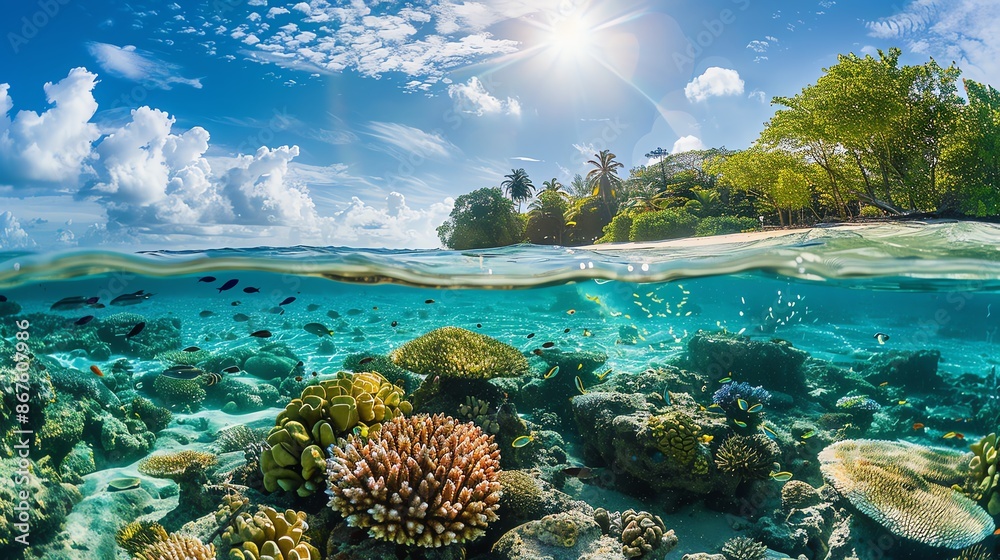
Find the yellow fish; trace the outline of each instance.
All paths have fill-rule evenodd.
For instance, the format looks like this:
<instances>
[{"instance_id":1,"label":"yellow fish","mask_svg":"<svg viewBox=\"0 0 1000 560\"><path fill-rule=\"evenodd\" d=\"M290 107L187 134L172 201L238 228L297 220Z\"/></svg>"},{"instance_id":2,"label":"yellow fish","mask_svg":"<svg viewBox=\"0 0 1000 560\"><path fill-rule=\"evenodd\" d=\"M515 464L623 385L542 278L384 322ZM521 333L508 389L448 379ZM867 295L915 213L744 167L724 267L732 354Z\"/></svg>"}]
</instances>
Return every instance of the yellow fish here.
<instances>
[{"instance_id":1,"label":"yellow fish","mask_svg":"<svg viewBox=\"0 0 1000 560\"><path fill-rule=\"evenodd\" d=\"M548 372L544 374L543 379L548 379L554 377L558 374L559 370L560 369L558 365L554 365Z\"/></svg>"},{"instance_id":2,"label":"yellow fish","mask_svg":"<svg viewBox=\"0 0 1000 560\"><path fill-rule=\"evenodd\" d=\"M535 440L534 435L525 435L517 437L513 440L512 445L513 448L520 448L525 446Z\"/></svg>"},{"instance_id":3,"label":"yellow fish","mask_svg":"<svg viewBox=\"0 0 1000 560\"><path fill-rule=\"evenodd\" d=\"M699 437L699 441L703 444L709 444L714 440L714 436L712 435L707 434L703 434Z\"/></svg>"},{"instance_id":4,"label":"yellow fish","mask_svg":"<svg viewBox=\"0 0 1000 560\"><path fill-rule=\"evenodd\" d=\"M612 373L613 369L610 369L605 372L597 375L598 380L602 382L608 375Z\"/></svg>"},{"instance_id":5,"label":"yellow fish","mask_svg":"<svg viewBox=\"0 0 1000 560\"><path fill-rule=\"evenodd\" d=\"M770 473L770 477L775 480L780 482L784 482L790 480L794 475L790 472L785 471L779 472L772 472Z\"/></svg>"},{"instance_id":6,"label":"yellow fish","mask_svg":"<svg viewBox=\"0 0 1000 560\"><path fill-rule=\"evenodd\" d=\"M586 299L591 301L597 304L601 303L600 297L595 295L591 295L587 294L589 295L585 295Z\"/></svg>"},{"instance_id":7,"label":"yellow fish","mask_svg":"<svg viewBox=\"0 0 1000 560\"><path fill-rule=\"evenodd\" d=\"M575 379L575 383L576 387L581 394L586 394L587 392L580 377L576 375Z\"/></svg>"}]
</instances>

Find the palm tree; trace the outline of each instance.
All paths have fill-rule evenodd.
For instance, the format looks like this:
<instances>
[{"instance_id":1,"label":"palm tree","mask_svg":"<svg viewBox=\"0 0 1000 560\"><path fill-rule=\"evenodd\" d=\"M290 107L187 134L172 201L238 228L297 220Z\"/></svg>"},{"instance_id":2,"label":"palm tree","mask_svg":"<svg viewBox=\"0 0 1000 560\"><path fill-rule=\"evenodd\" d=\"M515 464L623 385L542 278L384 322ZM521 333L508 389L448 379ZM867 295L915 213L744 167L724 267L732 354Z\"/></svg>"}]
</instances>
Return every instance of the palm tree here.
<instances>
[{"instance_id":1,"label":"palm tree","mask_svg":"<svg viewBox=\"0 0 1000 560\"><path fill-rule=\"evenodd\" d=\"M609 223L616 210L616 199L618 191L622 184L622 179L618 176L617 171L625 166L621 162L615 161L616 155L607 150L603 150L595 155L595 159L589 160L585 163L595 166L586 176L587 181L592 190L592 196L599 197Z\"/></svg>"},{"instance_id":2,"label":"palm tree","mask_svg":"<svg viewBox=\"0 0 1000 560\"><path fill-rule=\"evenodd\" d=\"M518 204L518 213L521 209L521 203L530 199L534 195L535 188L524 169L512 169L512 173L504 176L506 179L499 185L505 190L512 200Z\"/></svg>"},{"instance_id":3,"label":"palm tree","mask_svg":"<svg viewBox=\"0 0 1000 560\"><path fill-rule=\"evenodd\" d=\"M564 198L568 198L570 196L563 189L564 185L559 182L557 178L553 177L552 179L547 181L543 181L543 191L553 192L559 195Z\"/></svg>"}]
</instances>

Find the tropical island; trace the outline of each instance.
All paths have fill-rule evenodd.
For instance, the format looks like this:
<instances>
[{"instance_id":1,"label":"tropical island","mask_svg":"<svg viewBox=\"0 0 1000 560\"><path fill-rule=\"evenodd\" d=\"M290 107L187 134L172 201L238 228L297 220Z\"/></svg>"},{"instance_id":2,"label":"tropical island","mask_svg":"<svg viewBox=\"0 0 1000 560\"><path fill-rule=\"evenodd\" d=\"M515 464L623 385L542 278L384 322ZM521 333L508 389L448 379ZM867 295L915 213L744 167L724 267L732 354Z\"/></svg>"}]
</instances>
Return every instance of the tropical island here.
<instances>
[{"instance_id":1,"label":"tropical island","mask_svg":"<svg viewBox=\"0 0 1000 560\"><path fill-rule=\"evenodd\" d=\"M459 250L527 243L572 246L612 242L645 241L743 232L773 226L795 226L930 213L979 219L1000 215L1000 92L989 85L963 79L964 99L959 93L960 70L953 62L945 68L932 58L920 65L900 65L901 49L892 48L875 56L840 55L818 80L793 97L774 97L771 103L779 108L750 147L738 151L722 147L674 153L657 148L646 154L651 163L633 168L623 177L624 166L609 149L592 155L586 175L579 172L568 186L553 178L537 187L523 169L512 169L497 186L482 188L458 197L448 220L436 230L444 246Z\"/></svg>"}]
</instances>

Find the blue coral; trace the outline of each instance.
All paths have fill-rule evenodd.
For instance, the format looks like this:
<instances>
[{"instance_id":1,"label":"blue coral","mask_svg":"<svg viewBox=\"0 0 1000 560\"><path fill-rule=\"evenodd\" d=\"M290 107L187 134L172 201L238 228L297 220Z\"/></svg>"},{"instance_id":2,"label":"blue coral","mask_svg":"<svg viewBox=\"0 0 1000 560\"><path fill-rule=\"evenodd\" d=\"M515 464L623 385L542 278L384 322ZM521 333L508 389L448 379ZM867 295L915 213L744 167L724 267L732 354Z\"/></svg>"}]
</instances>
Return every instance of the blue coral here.
<instances>
[{"instance_id":1,"label":"blue coral","mask_svg":"<svg viewBox=\"0 0 1000 560\"><path fill-rule=\"evenodd\" d=\"M747 407L751 408L758 403L764 405L769 404L772 394L761 386L753 386L745 382L728 382L721 387L713 394L713 403L722 409L733 426L741 430L749 431L756 430L763 414L762 410L751 412L741 409L738 402L741 398L745 402Z\"/></svg>"}]
</instances>

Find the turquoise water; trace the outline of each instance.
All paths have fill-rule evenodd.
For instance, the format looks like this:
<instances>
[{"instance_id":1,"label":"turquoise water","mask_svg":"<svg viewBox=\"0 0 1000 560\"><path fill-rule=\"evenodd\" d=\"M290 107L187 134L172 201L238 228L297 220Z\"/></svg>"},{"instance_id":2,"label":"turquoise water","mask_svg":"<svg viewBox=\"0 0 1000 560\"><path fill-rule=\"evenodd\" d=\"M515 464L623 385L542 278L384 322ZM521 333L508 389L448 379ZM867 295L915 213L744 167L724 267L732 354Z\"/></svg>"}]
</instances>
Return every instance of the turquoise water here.
<instances>
[{"instance_id":1,"label":"turquoise water","mask_svg":"<svg viewBox=\"0 0 1000 560\"><path fill-rule=\"evenodd\" d=\"M570 497L607 510L642 509L658 515L680 538L667 559L699 552L718 553L726 539L743 534L764 541L775 554L825 559L833 523L801 547L762 529L781 503L781 476L730 484L711 480L701 492L645 480L600 445L582 399L604 392L642 394L647 403L629 413L650 416L684 408L711 438L696 445L710 463L706 479L722 476L716 464L720 444L731 436L754 434L710 407L713 393L725 384L745 380L728 370L701 371L689 353L698 331L799 349L811 356L807 373L755 371L746 380L773 392L764 421L778 432L775 469L818 488L824 483L816 459L825 446L844 439L897 440L960 451L996 429L996 337L1000 321L998 228L969 222L816 229L770 237L699 239L697 244L582 248L518 247L461 253L295 248L229 249L199 252L26 254L0 253L0 325L8 369L30 360L35 392L50 379L53 393L30 397L32 429L51 436L32 440L30 455L39 478L33 494L63 482L81 492L67 513L33 511L31 547L9 541L18 531L7 526L3 554L51 558L128 558L114 543L114 530L136 519L155 521L176 511L175 483L140 473L138 463L147 456L186 449L217 452L218 431L241 423L266 432L286 403L311 384L332 378L359 354L384 356L438 327L455 326L490 337L523 352L532 372L519 378L502 379L478 393L494 416L505 406L516 408L525 433L496 433L505 470L530 469ZM953 558L960 547L926 547L861 510L852 529L859 555L866 546L894 558ZM192 347L204 351L198 372L220 378L199 377L205 394L201 403L163 397L155 379L173 364L166 354ZM130 425L131 434L148 440L129 451L108 442L112 416L124 423L136 396L172 411L170 424L158 430ZM251 503L305 511L314 528L340 521L320 499L278 493L248 493ZM940 351L936 372L907 379L904 365L879 378L870 368L921 351ZM566 363L548 380L550 347L565 354L588 352L607 355L599 367L572 372ZM868 396L882 407L873 420L837 404L838 398ZM465 557L483 559L503 534L490 533L466 544ZM8 387L1 427L9 439L18 419L11 413L20 391ZM548 451L525 456L509 442L518 435L539 436L527 447L544 445ZM133 475L141 480L140 488L108 493L108 481ZM243 452L227 453L206 479L242 464ZM431 400L419 413L459 414L453 402ZM82 423L72 436L53 434L52 422ZM410 395L419 383L450 383L411 374L403 384ZM20 332L28 332L27 358L11 354ZM238 355L239 372L222 373L227 363L210 358ZM265 373L245 362L254 354L271 360ZM587 466L600 476L566 475L564 468ZM78 296L77 309L51 309L58 300ZM693 374L651 374L647 370L675 366ZM836 376L860 375L867 387L836 381ZM63 408L84 410L88 398L104 412L71 413ZM645 441L653 465L673 459L660 455ZM328 530L312 542L328 555ZM312 322L332 331L330 337L303 328ZM236 399L236 385L262 397ZM805 385L790 389L786 377L803 376ZM69 465L90 450L93 464ZM133 305L111 304L113 299L130 294ZM844 373L818 376L822 366ZM129 507L118 495L136 493ZM222 558L229 546L215 539ZM871 545L887 535L890 546ZM343 557L369 557L356 550ZM141 321L145 328L126 337Z\"/></svg>"}]
</instances>

